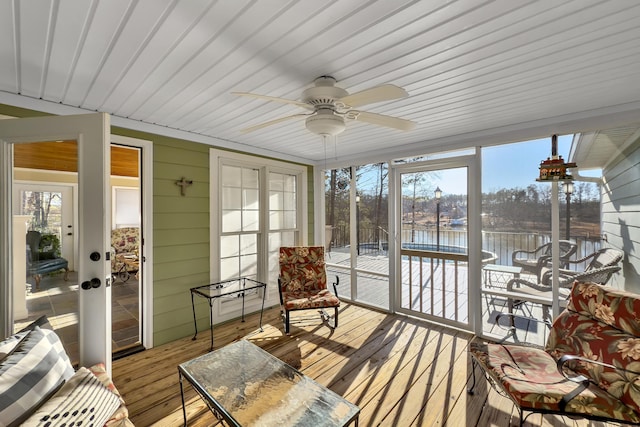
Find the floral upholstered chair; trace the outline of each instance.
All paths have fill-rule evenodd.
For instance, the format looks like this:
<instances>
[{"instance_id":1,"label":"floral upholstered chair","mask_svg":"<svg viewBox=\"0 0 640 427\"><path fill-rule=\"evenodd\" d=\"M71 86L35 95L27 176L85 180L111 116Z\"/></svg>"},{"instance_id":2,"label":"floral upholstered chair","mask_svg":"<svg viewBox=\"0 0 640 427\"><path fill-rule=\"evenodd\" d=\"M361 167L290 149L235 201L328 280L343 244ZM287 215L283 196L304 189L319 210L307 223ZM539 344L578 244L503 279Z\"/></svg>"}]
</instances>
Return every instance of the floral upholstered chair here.
<instances>
[{"instance_id":1,"label":"floral upholstered chair","mask_svg":"<svg viewBox=\"0 0 640 427\"><path fill-rule=\"evenodd\" d=\"M526 418L522 413L551 413L619 423L640 424L640 295L630 293L597 284L576 281L572 287L567 308L554 321L545 348L476 340L471 343L470 350L474 370L480 366L492 384L507 395L517 405L521 426ZM473 393L476 372L469 393Z\"/></svg>"},{"instance_id":2,"label":"floral upholstered chair","mask_svg":"<svg viewBox=\"0 0 640 427\"><path fill-rule=\"evenodd\" d=\"M336 275L336 282L333 283L334 293L327 289L327 281L324 257L324 246L313 246L309 247L281 247L279 253L280 275L278 279L280 300L285 331L288 335L290 323L290 311L315 309L320 311L323 320L332 328L336 328L338 324L338 309L340 305L336 287L339 280ZM329 316L324 309L334 307L334 317Z\"/></svg>"},{"instance_id":3,"label":"floral upholstered chair","mask_svg":"<svg viewBox=\"0 0 640 427\"><path fill-rule=\"evenodd\" d=\"M112 276L114 281L119 278L122 282L126 282L133 273L138 280L139 264L140 242L140 229L137 227L123 227L111 230L111 264Z\"/></svg>"}]
</instances>

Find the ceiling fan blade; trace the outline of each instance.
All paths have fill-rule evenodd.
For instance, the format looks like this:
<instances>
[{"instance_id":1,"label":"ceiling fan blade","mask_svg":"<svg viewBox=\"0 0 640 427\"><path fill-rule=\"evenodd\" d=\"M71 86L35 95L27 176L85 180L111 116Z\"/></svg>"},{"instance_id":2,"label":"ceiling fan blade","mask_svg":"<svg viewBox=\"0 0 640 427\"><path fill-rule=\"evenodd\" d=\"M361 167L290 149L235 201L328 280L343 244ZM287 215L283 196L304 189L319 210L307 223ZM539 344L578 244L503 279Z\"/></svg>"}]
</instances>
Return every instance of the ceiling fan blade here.
<instances>
[{"instance_id":1,"label":"ceiling fan blade","mask_svg":"<svg viewBox=\"0 0 640 427\"><path fill-rule=\"evenodd\" d=\"M313 111L314 107L308 104L301 102L293 100L282 98L268 96L244 92L231 92L231 94L241 96L251 97L261 99L288 104L295 105L308 110Z\"/></svg>"},{"instance_id":2,"label":"ceiling fan blade","mask_svg":"<svg viewBox=\"0 0 640 427\"><path fill-rule=\"evenodd\" d=\"M404 131L409 131L415 128L416 124L415 122L408 120L390 116L375 113L365 112L359 111L356 120L364 122L375 125L393 128Z\"/></svg>"},{"instance_id":3,"label":"ceiling fan blade","mask_svg":"<svg viewBox=\"0 0 640 427\"><path fill-rule=\"evenodd\" d=\"M390 84L385 84L348 95L340 99L341 102L353 108L359 107L363 105L403 98L408 96L408 94L403 88Z\"/></svg>"},{"instance_id":4,"label":"ceiling fan blade","mask_svg":"<svg viewBox=\"0 0 640 427\"><path fill-rule=\"evenodd\" d=\"M246 128L241 130L242 133L247 133L251 132L279 123L293 119L301 117L308 117L310 114L296 114L294 115L286 116L256 125Z\"/></svg>"}]
</instances>

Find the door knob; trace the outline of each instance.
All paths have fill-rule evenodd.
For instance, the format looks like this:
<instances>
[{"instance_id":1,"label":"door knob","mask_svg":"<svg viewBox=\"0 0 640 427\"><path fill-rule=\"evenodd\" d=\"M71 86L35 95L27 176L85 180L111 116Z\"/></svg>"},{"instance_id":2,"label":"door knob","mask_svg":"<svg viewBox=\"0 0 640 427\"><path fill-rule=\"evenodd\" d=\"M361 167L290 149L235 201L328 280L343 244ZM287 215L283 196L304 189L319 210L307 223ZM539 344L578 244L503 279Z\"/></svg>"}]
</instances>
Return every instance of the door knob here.
<instances>
[{"instance_id":1,"label":"door knob","mask_svg":"<svg viewBox=\"0 0 640 427\"><path fill-rule=\"evenodd\" d=\"M101 280L98 278L93 278L89 281L86 281L82 282L81 287L82 289L87 290L91 289L92 288L99 288L101 285Z\"/></svg>"}]
</instances>

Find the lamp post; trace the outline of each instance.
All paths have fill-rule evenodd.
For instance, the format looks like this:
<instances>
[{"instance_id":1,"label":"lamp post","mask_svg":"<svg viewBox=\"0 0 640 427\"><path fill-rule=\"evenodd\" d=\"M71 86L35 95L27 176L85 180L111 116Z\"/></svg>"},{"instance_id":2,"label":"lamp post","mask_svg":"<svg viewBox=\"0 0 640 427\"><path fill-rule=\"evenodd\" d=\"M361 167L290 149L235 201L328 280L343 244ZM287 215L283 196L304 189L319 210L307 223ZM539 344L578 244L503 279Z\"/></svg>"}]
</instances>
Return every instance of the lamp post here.
<instances>
[{"instance_id":1,"label":"lamp post","mask_svg":"<svg viewBox=\"0 0 640 427\"><path fill-rule=\"evenodd\" d=\"M415 243L415 211L416 189L416 179L414 176L413 181L413 194L411 210L412 214L411 229L411 243Z\"/></svg>"},{"instance_id":2,"label":"lamp post","mask_svg":"<svg viewBox=\"0 0 640 427\"><path fill-rule=\"evenodd\" d=\"M565 181L563 184L563 190L565 194L566 198L566 227L565 225L566 240L570 240L570 204L571 196L574 190L572 181Z\"/></svg>"},{"instance_id":3,"label":"lamp post","mask_svg":"<svg viewBox=\"0 0 640 427\"><path fill-rule=\"evenodd\" d=\"M442 191L438 186L435 191L436 207L436 233L437 251L441 250L440 249L440 200L442 195Z\"/></svg>"},{"instance_id":4,"label":"lamp post","mask_svg":"<svg viewBox=\"0 0 640 427\"><path fill-rule=\"evenodd\" d=\"M360 255L360 229L359 225L360 219L360 210L359 206L360 202L360 197L357 193L356 196L356 228L357 250L357 255Z\"/></svg>"}]
</instances>

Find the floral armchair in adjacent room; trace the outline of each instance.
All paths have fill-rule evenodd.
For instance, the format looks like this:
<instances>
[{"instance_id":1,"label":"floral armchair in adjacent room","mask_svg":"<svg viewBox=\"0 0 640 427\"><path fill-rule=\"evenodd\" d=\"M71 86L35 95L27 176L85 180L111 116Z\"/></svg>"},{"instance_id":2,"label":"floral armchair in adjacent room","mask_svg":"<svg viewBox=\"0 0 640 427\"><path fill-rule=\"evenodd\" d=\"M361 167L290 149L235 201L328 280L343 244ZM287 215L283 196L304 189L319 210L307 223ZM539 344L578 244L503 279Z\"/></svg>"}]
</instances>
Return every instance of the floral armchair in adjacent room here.
<instances>
[{"instance_id":1,"label":"floral armchair in adjacent room","mask_svg":"<svg viewBox=\"0 0 640 427\"><path fill-rule=\"evenodd\" d=\"M123 227L111 230L111 269L114 282L118 277L121 281L126 282L130 278L131 274L135 274L138 278L139 266L140 236L140 229L137 227Z\"/></svg>"},{"instance_id":2,"label":"floral armchair in adjacent room","mask_svg":"<svg viewBox=\"0 0 640 427\"><path fill-rule=\"evenodd\" d=\"M290 328L290 311L315 309L320 311L323 320L332 328L336 328L338 324L338 310L340 303L337 294L338 276L333 284L334 294L327 289L327 281L324 257L325 248L321 246L312 246L310 247L281 247L279 252L280 274L278 279L280 300L285 331L288 335ZM329 316L323 309L334 307L334 317Z\"/></svg>"}]
</instances>

